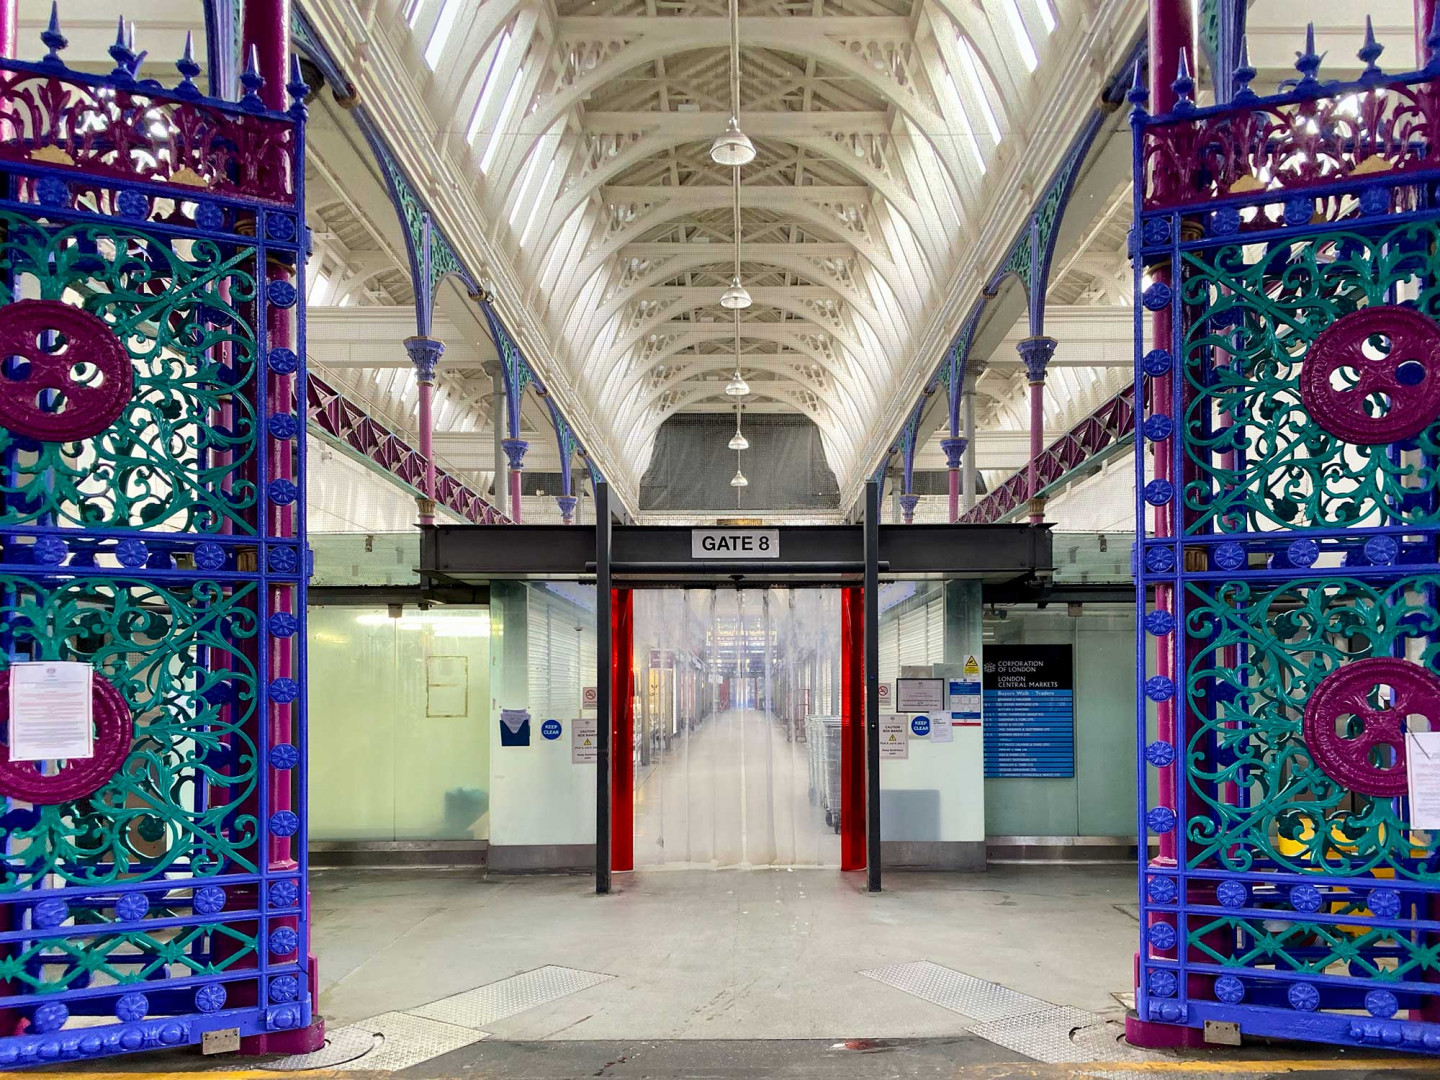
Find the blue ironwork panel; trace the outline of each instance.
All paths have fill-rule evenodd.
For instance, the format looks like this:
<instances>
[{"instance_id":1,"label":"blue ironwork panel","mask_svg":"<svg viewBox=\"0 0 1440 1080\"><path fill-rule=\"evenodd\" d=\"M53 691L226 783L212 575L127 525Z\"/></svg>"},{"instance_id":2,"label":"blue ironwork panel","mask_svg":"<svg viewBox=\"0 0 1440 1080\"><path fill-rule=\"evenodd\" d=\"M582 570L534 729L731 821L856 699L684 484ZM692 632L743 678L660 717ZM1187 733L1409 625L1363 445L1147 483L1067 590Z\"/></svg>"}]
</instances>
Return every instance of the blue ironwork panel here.
<instances>
[{"instance_id":1,"label":"blue ironwork panel","mask_svg":"<svg viewBox=\"0 0 1440 1080\"><path fill-rule=\"evenodd\" d=\"M1237 1022L1242 1033L1440 1053L1440 864L1434 831L1412 824L1407 782L1408 736L1440 729L1440 507L1435 476L1440 457L1440 165L1434 71L1389 78L1373 66L1350 86L1319 82L1313 46L1301 53L1292 90L1262 99L1247 87L1254 74L1242 57L1233 104L1196 109L1182 68L1175 111L1150 118L1135 90L1136 396L1146 402L1137 449L1138 759L1140 847L1141 935L1137 1011L1142 1022L1200 1027L1208 1020Z\"/></svg>"},{"instance_id":2,"label":"blue ironwork panel","mask_svg":"<svg viewBox=\"0 0 1440 1080\"><path fill-rule=\"evenodd\" d=\"M117 68L103 78L67 69L58 55L66 43L54 22L44 36L50 55L39 63L0 62L0 676L7 686L16 661L79 661L92 665L93 756L40 762L11 759L9 722L0 725L0 843L0 1068L197 1043L206 1031L235 1028L243 1037L307 1028L313 1019L304 809L305 683L304 332L303 87L294 68L291 111L266 111L252 70L239 103L203 97L188 48L174 88L135 78L138 58L122 39L111 51ZM9 719L9 699L0 686L0 714Z\"/></svg>"}]
</instances>

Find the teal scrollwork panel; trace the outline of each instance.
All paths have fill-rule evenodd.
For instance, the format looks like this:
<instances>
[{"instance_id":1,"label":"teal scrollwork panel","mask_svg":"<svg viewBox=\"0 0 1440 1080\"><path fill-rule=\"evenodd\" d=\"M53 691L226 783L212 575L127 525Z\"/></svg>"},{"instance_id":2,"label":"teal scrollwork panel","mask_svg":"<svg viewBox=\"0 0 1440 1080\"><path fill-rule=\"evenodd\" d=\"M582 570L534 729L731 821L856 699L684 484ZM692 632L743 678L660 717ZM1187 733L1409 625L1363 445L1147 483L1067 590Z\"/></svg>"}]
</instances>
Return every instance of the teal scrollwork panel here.
<instances>
[{"instance_id":1,"label":"teal scrollwork panel","mask_svg":"<svg viewBox=\"0 0 1440 1080\"><path fill-rule=\"evenodd\" d=\"M1424 425L1399 447L1391 440L1366 444L1343 438L1315 422L1317 401L1308 401L1302 378L1310 351L1341 318L1373 306L1389 311L1399 303L1433 320L1440 311L1440 228L1431 220L1377 228L1360 225L1296 239L1249 245L1243 239L1183 254L1182 302L1206 314L1189 326L1185 340L1187 381L1193 393L1186 407L1186 457L1194 467L1184 489L1188 532L1244 532L1278 528L1437 523L1435 455L1440 452L1440 425ZM1339 360L1328 379L1333 396L1359 390L1359 415L1377 426L1411 404L1375 388L1367 394L1358 385L1364 367ZM1377 358L1395 345L1378 330L1362 348Z\"/></svg>"},{"instance_id":2,"label":"teal scrollwork panel","mask_svg":"<svg viewBox=\"0 0 1440 1080\"><path fill-rule=\"evenodd\" d=\"M303 81L292 66L289 110L266 109L254 70L243 74L241 102L205 98L192 80L200 68L187 52L173 90L135 76L140 57L117 43L115 72L101 78L68 69L58 57L65 40L53 23L41 37L52 54L39 64L0 60L0 335L0 867L0 1069L198 1043L210 1031L235 1031L250 1051L313 1049L324 1033L312 1012L316 971L309 952L305 807L305 465ZM21 752L9 689L50 669L89 687L89 735L50 758Z\"/></svg>"}]
</instances>

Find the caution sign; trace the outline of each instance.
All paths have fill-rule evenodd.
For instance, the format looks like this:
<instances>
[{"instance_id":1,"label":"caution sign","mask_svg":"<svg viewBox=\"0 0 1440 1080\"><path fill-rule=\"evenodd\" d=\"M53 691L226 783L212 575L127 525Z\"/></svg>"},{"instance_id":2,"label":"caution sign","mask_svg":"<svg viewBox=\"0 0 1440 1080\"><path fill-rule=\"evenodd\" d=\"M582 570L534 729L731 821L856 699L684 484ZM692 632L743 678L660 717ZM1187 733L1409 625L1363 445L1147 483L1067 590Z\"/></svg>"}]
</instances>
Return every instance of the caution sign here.
<instances>
[{"instance_id":1,"label":"caution sign","mask_svg":"<svg viewBox=\"0 0 1440 1080\"><path fill-rule=\"evenodd\" d=\"M882 714L879 719L879 756L883 759L908 759L908 746L909 740L908 717L902 714Z\"/></svg>"},{"instance_id":2,"label":"caution sign","mask_svg":"<svg viewBox=\"0 0 1440 1080\"><path fill-rule=\"evenodd\" d=\"M983 710L981 665L976 655L972 654L966 657L961 678L948 680L947 701L952 720L956 726L978 726L982 723Z\"/></svg>"},{"instance_id":3,"label":"caution sign","mask_svg":"<svg viewBox=\"0 0 1440 1080\"><path fill-rule=\"evenodd\" d=\"M572 736L572 764L593 764L598 762L598 717L573 719L571 726Z\"/></svg>"}]
</instances>

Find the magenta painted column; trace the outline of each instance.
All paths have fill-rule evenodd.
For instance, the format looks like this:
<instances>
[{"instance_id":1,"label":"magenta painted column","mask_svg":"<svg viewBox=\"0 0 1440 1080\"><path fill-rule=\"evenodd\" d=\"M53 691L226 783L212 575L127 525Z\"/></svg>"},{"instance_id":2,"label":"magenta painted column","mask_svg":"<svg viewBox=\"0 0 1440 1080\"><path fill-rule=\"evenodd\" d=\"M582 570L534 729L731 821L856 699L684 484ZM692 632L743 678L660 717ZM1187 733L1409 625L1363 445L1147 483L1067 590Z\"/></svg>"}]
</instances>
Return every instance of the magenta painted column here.
<instances>
[{"instance_id":1,"label":"magenta painted column","mask_svg":"<svg viewBox=\"0 0 1440 1080\"><path fill-rule=\"evenodd\" d=\"M1427 38L1434 25L1436 4L1435 0L1414 0L1415 42L1416 64L1417 68L1424 68L1429 58L1430 50L1427 44Z\"/></svg>"},{"instance_id":2,"label":"magenta painted column","mask_svg":"<svg viewBox=\"0 0 1440 1080\"><path fill-rule=\"evenodd\" d=\"M946 457L949 472L948 505L948 520L951 524L958 520L960 509L960 470L964 453L969 441L963 437L953 436L941 441L940 446Z\"/></svg>"},{"instance_id":3,"label":"magenta painted column","mask_svg":"<svg viewBox=\"0 0 1440 1080\"><path fill-rule=\"evenodd\" d=\"M291 10L290 0L244 0L242 39L244 43L243 67L248 61L253 47L258 71L264 81L258 95L268 108L282 112L287 106L285 99Z\"/></svg>"},{"instance_id":4,"label":"magenta painted column","mask_svg":"<svg viewBox=\"0 0 1440 1080\"><path fill-rule=\"evenodd\" d=\"M1043 336L1025 338L1017 343L1017 349L1025 365L1029 379L1030 395L1030 440L1027 488L1029 496L1029 520L1033 525L1044 521L1044 501L1039 492L1038 462L1044 449L1044 390L1046 369L1057 345L1056 339Z\"/></svg>"},{"instance_id":5,"label":"magenta painted column","mask_svg":"<svg viewBox=\"0 0 1440 1080\"><path fill-rule=\"evenodd\" d=\"M514 523L521 524L522 518L523 459L529 443L519 438L503 439L502 447L507 457L511 472L510 477L511 517Z\"/></svg>"},{"instance_id":6,"label":"magenta painted column","mask_svg":"<svg viewBox=\"0 0 1440 1080\"><path fill-rule=\"evenodd\" d=\"M433 447L433 422L432 415L433 387L438 363L445 349L444 343L431 337L417 335L404 340L404 346L417 374L418 394L418 440L420 453L425 460L422 499L418 501L421 526L434 524L436 474Z\"/></svg>"},{"instance_id":7,"label":"magenta painted column","mask_svg":"<svg viewBox=\"0 0 1440 1080\"><path fill-rule=\"evenodd\" d=\"M18 8L18 0L0 0L0 56L13 59L16 55Z\"/></svg>"},{"instance_id":8,"label":"magenta painted column","mask_svg":"<svg viewBox=\"0 0 1440 1080\"><path fill-rule=\"evenodd\" d=\"M289 0L248 0L244 7L242 33L244 52L252 56L263 83L257 92L265 106L278 112L287 109L287 77L291 10ZM272 1032L241 1039L243 1053L310 1053L324 1045L324 1019L312 1012L312 1022L306 1029ZM267 306L267 348L296 349L294 308L273 302ZM272 372L267 377L268 407L283 413L298 412L303 417L304 402L298 399L296 377ZM271 439L268 446L272 481L295 479L296 465L292 440ZM270 746L293 742L293 705L276 702L268 719ZM271 766L269 773L270 814L291 809L292 802L291 773ZM271 837L267 858L268 870L284 872L299 865L289 837ZM293 676L296 659L289 641L275 642L270 649L270 674L277 678ZM279 506L271 523L276 536L289 536L295 533L296 507L290 504ZM294 600L292 588L271 586L268 599L271 613L290 613ZM276 282L295 283L294 268L271 257L263 271L272 288ZM318 966L307 936L305 947L312 1009L318 1009ZM297 927L296 917L271 916L270 928ZM258 905L260 897L236 891L231 903Z\"/></svg>"},{"instance_id":9,"label":"magenta painted column","mask_svg":"<svg viewBox=\"0 0 1440 1080\"><path fill-rule=\"evenodd\" d=\"M1182 50L1189 57L1194 39L1189 0L1150 0L1148 24L1149 60L1149 109L1152 114L1168 113L1177 99L1172 85L1179 72ZM1204 1044L1197 1028L1150 1022L1133 1014L1126 1021L1127 1040L1136 1045L1150 1047L1196 1047ZM1176 762L1157 769L1155 806L1176 809L1177 772L1184 755ZM1177 697L1156 705L1156 728L1158 741L1174 745ZM1168 306L1152 314L1150 328L1153 348L1168 349L1171 339L1171 312ZM1182 821L1176 829L1159 835L1159 856L1148 864L1172 869L1176 862L1175 834L1185 826ZM1155 444L1154 477L1175 482L1174 468L1169 447L1176 439ZM1152 377L1151 390L1157 411L1168 411L1174 387L1172 374ZM1173 536L1173 502L1153 509L1155 536ZM1157 648L1156 675L1175 680L1174 653L1163 640ZM1157 582L1155 589L1155 609L1175 612L1174 588ZM1172 268L1166 265L1151 269L1152 282L1170 285ZM1147 861L1147 836L1141 835L1139 857ZM1137 543L1144 540L1144 522L1137 522ZM1156 953L1173 958L1178 952L1177 948ZM1136 401L1136 414L1142 413L1142 402ZM1142 964L1136 955L1137 978ZM1136 454L1144 452L1137 438ZM1164 916L1151 916L1152 922Z\"/></svg>"}]
</instances>

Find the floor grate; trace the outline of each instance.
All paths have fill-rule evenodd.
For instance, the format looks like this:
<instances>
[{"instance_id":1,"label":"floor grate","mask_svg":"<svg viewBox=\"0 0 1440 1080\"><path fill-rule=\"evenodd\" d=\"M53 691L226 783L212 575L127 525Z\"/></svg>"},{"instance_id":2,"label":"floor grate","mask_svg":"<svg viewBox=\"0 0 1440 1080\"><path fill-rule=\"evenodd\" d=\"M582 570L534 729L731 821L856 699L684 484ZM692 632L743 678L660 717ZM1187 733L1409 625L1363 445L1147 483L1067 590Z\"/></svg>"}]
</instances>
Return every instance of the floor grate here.
<instances>
[{"instance_id":1,"label":"floor grate","mask_svg":"<svg viewBox=\"0 0 1440 1080\"><path fill-rule=\"evenodd\" d=\"M398 1012L390 1012L359 1022L351 1027L380 1034L384 1041L363 1056L336 1066L336 1071L399 1071L476 1043L487 1037L487 1033Z\"/></svg>"},{"instance_id":2,"label":"floor grate","mask_svg":"<svg viewBox=\"0 0 1440 1080\"><path fill-rule=\"evenodd\" d=\"M412 1015L468 1028L481 1029L495 1022L610 980L614 976L553 965L549 965L448 997L411 1010Z\"/></svg>"},{"instance_id":3,"label":"floor grate","mask_svg":"<svg viewBox=\"0 0 1440 1080\"><path fill-rule=\"evenodd\" d=\"M1051 1003L1012 990L1002 985L984 980L929 961L909 962L859 972L864 975L949 1010L982 1022L996 1021L1054 1008Z\"/></svg>"}]
</instances>

